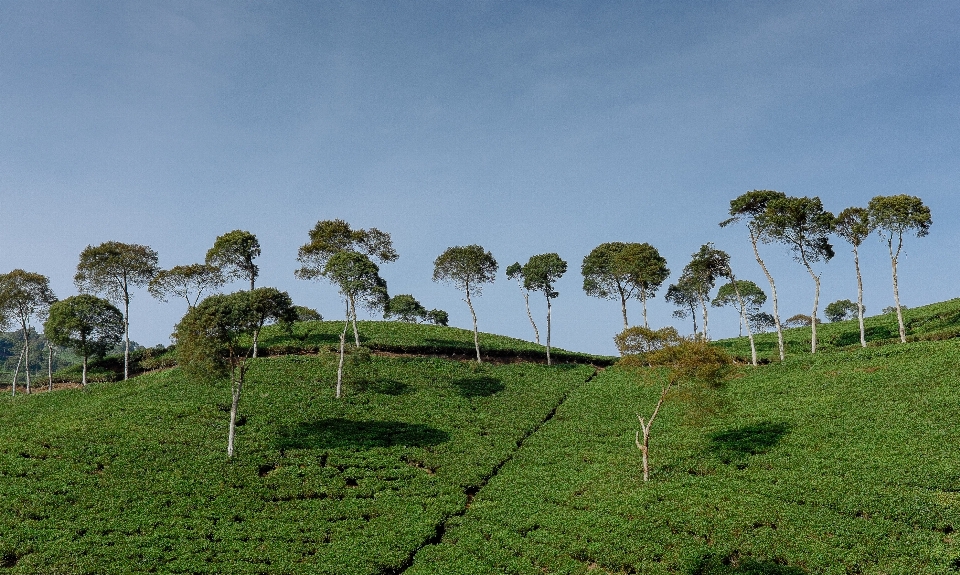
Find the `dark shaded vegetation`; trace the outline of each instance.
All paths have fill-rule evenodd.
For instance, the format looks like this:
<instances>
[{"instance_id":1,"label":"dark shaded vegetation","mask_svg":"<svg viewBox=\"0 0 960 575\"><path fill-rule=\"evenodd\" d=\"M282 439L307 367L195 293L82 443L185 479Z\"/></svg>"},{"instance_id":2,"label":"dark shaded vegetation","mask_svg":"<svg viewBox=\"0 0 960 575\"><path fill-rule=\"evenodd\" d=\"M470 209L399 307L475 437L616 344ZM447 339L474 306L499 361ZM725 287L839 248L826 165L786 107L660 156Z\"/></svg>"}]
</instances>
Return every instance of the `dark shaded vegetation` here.
<instances>
[{"instance_id":1,"label":"dark shaded vegetation","mask_svg":"<svg viewBox=\"0 0 960 575\"><path fill-rule=\"evenodd\" d=\"M325 449L342 448L365 449L396 446L423 447L437 445L449 441L451 436L448 432L423 424L412 424L396 421L357 421L340 418L333 418L317 421L300 423L295 426L281 429L276 444L279 449Z\"/></svg>"},{"instance_id":2,"label":"dark shaded vegetation","mask_svg":"<svg viewBox=\"0 0 960 575\"><path fill-rule=\"evenodd\" d=\"M718 455L724 463L729 463L734 460L739 460L747 456L765 453L776 446L784 435L790 431L791 426L785 423L766 421L712 433L709 437L711 451Z\"/></svg>"},{"instance_id":3,"label":"dark shaded vegetation","mask_svg":"<svg viewBox=\"0 0 960 575\"><path fill-rule=\"evenodd\" d=\"M469 398L474 397L487 397L503 390L504 386L503 382L498 379L487 376L474 376L454 379L450 382L458 391L461 396Z\"/></svg>"},{"instance_id":4,"label":"dark shaded vegetation","mask_svg":"<svg viewBox=\"0 0 960 575\"><path fill-rule=\"evenodd\" d=\"M736 552L724 557L709 555L705 557L690 571L690 575L806 575L806 571L797 567L792 567L780 561L774 560L758 560L748 557L741 557Z\"/></svg>"}]
</instances>

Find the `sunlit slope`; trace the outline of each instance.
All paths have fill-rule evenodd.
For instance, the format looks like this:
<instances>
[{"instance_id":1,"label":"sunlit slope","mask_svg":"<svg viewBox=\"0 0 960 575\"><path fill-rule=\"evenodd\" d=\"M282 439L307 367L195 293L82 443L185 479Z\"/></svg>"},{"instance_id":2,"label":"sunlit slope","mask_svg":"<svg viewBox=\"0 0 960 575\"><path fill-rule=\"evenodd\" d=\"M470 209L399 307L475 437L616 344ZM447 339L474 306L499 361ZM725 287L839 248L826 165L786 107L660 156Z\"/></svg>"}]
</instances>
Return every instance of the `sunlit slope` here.
<instances>
[{"instance_id":1,"label":"sunlit slope","mask_svg":"<svg viewBox=\"0 0 960 575\"><path fill-rule=\"evenodd\" d=\"M475 357L473 331L460 328L390 321L359 321L358 328L361 344L373 350L397 353ZM322 350L334 350L338 348L340 335L344 325L343 321L296 322L291 331L286 331L277 326L270 326L264 330L260 345L269 353L285 353ZM505 336L480 332L479 341L482 356L493 358L515 358L537 361L546 359L545 347L536 343ZM610 358L552 348L551 357L558 362L609 363ZM355 342L352 327L348 327L346 338L348 343Z\"/></svg>"},{"instance_id":2,"label":"sunlit slope","mask_svg":"<svg viewBox=\"0 0 960 575\"><path fill-rule=\"evenodd\" d=\"M400 569L446 518L464 509L467 499L549 414L567 393L594 373L592 366L545 366L532 363L477 367L473 364L440 359L374 358L368 363L347 364L346 398L332 398L337 356L326 353L316 356L285 356L254 360L242 400L236 459L227 462L225 453L230 387L189 382L177 369L146 375L130 381L0 400L0 415L5 435L0 450L0 573L385 573Z\"/></svg>"},{"instance_id":3,"label":"sunlit slope","mask_svg":"<svg viewBox=\"0 0 960 575\"><path fill-rule=\"evenodd\" d=\"M905 326L908 341L934 341L960 337L960 298L903 310ZM832 351L854 349L860 346L859 322L856 318L839 322L818 324L818 351ZM865 337L869 346L885 345L899 342L899 328L895 312L865 317ZM811 327L785 328L784 335L787 354L810 353ZM777 336L775 331L755 335L759 357L772 360L779 359L777 347ZM746 337L717 341L719 345L741 358L750 359L749 343Z\"/></svg>"},{"instance_id":4,"label":"sunlit slope","mask_svg":"<svg viewBox=\"0 0 960 575\"><path fill-rule=\"evenodd\" d=\"M676 397L656 422L652 436L652 481L643 484L639 451L634 444L638 412L648 416L660 389L641 386L633 375L613 367L574 391L549 423L541 428L478 496L468 512L448 528L441 544L423 549L409 573L621 573L756 574L848 573L901 574L952 573L960 571L960 424L960 343L955 341L914 343L790 359L785 363L745 369L713 398L700 397L700 410Z\"/></svg>"}]
</instances>

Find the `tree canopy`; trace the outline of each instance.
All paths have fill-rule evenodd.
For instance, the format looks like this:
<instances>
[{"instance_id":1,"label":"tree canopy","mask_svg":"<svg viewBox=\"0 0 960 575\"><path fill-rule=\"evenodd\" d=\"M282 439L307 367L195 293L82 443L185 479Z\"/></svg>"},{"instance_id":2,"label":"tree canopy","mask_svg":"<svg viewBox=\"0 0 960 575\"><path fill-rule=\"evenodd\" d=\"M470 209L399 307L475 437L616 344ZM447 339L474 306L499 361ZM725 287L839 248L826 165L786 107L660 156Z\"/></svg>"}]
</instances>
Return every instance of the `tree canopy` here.
<instances>
[{"instance_id":1,"label":"tree canopy","mask_svg":"<svg viewBox=\"0 0 960 575\"><path fill-rule=\"evenodd\" d=\"M495 282L498 267L498 263L491 253L479 245L474 244L466 246L455 246L449 248L434 260L433 281L451 284L461 291L465 292L465 298L472 316L477 363L481 362L476 314L472 302L471 295L481 295L483 284Z\"/></svg>"},{"instance_id":2,"label":"tree canopy","mask_svg":"<svg viewBox=\"0 0 960 575\"><path fill-rule=\"evenodd\" d=\"M0 319L17 320L22 331L24 344L25 363L29 367L29 333L28 326L32 317L41 318L56 300L54 293L50 287L48 278L41 274L30 272L20 269L16 269L8 273L0 275ZM30 372L28 367L26 371L26 390L28 394L31 390ZM14 393L16 384L14 381Z\"/></svg>"},{"instance_id":3,"label":"tree canopy","mask_svg":"<svg viewBox=\"0 0 960 575\"><path fill-rule=\"evenodd\" d=\"M234 455L234 442L238 407L247 368L247 360L253 354L253 334L270 320L287 323L296 319L296 313L289 295L274 288L260 288L254 290L212 295L190 309L177 325L173 336L176 343L179 363L188 376L204 380L215 380L230 379L232 396L227 452L229 458Z\"/></svg>"},{"instance_id":4,"label":"tree canopy","mask_svg":"<svg viewBox=\"0 0 960 575\"><path fill-rule=\"evenodd\" d=\"M758 242L769 243L772 239L769 233L768 222L764 217L769 203L786 197L785 193L769 190L752 190L730 201L729 218L719 223L722 228L737 222L744 221L748 230L755 258L764 273L770 286L773 312L770 316L773 320L773 325L776 329L778 340L778 348L781 361L785 359L785 347L782 327L780 322L778 298L775 282L759 253Z\"/></svg>"},{"instance_id":5,"label":"tree canopy","mask_svg":"<svg viewBox=\"0 0 960 575\"><path fill-rule=\"evenodd\" d=\"M867 207L870 214L870 223L888 245L891 261L893 289L901 342L906 343L905 327L902 314L903 307L900 302L898 284L897 266L903 243L903 235L913 230L918 238L928 235L932 221L930 209L917 197L902 194L891 196L879 196L872 198Z\"/></svg>"},{"instance_id":6,"label":"tree canopy","mask_svg":"<svg viewBox=\"0 0 960 575\"><path fill-rule=\"evenodd\" d=\"M588 295L605 299L620 299L624 328L628 327L626 304L627 300L638 297L643 301L644 325L647 325L646 300L654 296L670 273L665 260L654 247L647 243L608 242L597 246L584 258L581 268L584 292Z\"/></svg>"},{"instance_id":7,"label":"tree canopy","mask_svg":"<svg viewBox=\"0 0 960 575\"><path fill-rule=\"evenodd\" d=\"M69 348L82 358L82 385L86 387L88 358L93 357L101 357L123 340L124 329L123 314L110 301L88 294L79 294L54 303L50 307L48 317L44 325L44 334L52 344Z\"/></svg>"},{"instance_id":8,"label":"tree canopy","mask_svg":"<svg viewBox=\"0 0 960 575\"><path fill-rule=\"evenodd\" d=\"M522 269L522 275L524 279L524 288L530 291L536 291L544 294L547 301L547 328L546 349L548 366L552 363L550 354L551 330L551 300L558 297L559 293L554 288L554 284L567 272L567 263L556 253L547 253L531 256Z\"/></svg>"},{"instance_id":9,"label":"tree canopy","mask_svg":"<svg viewBox=\"0 0 960 575\"><path fill-rule=\"evenodd\" d=\"M148 292L160 301L167 302L169 296L184 298L189 307L195 307L205 292L214 291L223 286L226 280L221 268L210 264L192 264L190 265L179 265L167 270L161 270L151 279L148 285Z\"/></svg>"},{"instance_id":10,"label":"tree canopy","mask_svg":"<svg viewBox=\"0 0 960 575\"><path fill-rule=\"evenodd\" d=\"M766 223L765 227L771 239L786 245L792 250L795 259L804 265L815 284L815 292L812 317L817 317L820 288L820 276L814 272L812 265L819 262L826 262L834 257L834 251L829 239L835 219L832 213L825 210L819 197L784 197L769 201L762 217ZM817 322L811 322L811 353L815 353L817 348Z\"/></svg>"},{"instance_id":11,"label":"tree canopy","mask_svg":"<svg viewBox=\"0 0 960 575\"><path fill-rule=\"evenodd\" d=\"M255 281L259 274L259 268L253 260L261 255L261 248L257 237L248 231L234 230L216 238L213 246L207 251L205 261L207 265L219 268L226 279L243 279L249 281L251 291L255 286Z\"/></svg>"},{"instance_id":12,"label":"tree canopy","mask_svg":"<svg viewBox=\"0 0 960 575\"><path fill-rule=\"evenodd\" d=\"M308 232L309 241L298 249L298 259L302 266L294 274L300 279L316 279L327 276L331 269L328 265L332 257L342 253L356 253L364 256L369 260L385 263L398 260L398 255L392 246L392 240L389 234L375 228L353 230L347 222L337 219L318 221L314 228ZM347 316L352 321L356 347L360 347L360 339L357 324L356 302L348 296Z\"/></svg>"},{"instance_id":13,"label":"tree canopy","mask_svg":"<svg viewBox=\"0 0 960 575\"><path fill-rule=\"evenodd\" d=\"M124 379L129 378L129 353L130 349L129 330L129 304L131 297L130 288L146 286L159 270L157 252L148 246L109 241L96 246L87 246L81 253L74 280L80 293L104 294L111 301L123 304L125 349L124 354Z\"/></svg>"}]
</instances>

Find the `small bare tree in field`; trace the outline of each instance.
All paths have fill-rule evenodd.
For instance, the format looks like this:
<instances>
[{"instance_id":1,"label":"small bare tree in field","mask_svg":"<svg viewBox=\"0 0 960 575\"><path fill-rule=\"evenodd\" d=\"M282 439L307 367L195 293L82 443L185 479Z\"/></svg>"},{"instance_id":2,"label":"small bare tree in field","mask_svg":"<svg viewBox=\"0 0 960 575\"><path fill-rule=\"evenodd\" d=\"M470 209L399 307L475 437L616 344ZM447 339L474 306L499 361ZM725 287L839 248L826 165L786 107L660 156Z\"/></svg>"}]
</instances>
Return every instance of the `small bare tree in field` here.
<instances>
[{"instance_id":1,"label":"small bare tree in field","mask_svg":"<svg viewBox=\"0 0 960 575\"><path fill-rule=\"evenodd\" d=\"M635 434L635 443L642 455L643 479L649 482L650 468L650 446L651 428L664 404L682 387L701 386L707 388L714 388L718 387L732 361L726 352L698 338L689 339L676 336L670 337L668 333L660 330L649 332L655 339L642 346L652 350L644 354L645 362L650 367L633 367L641 379L648 381L659 381L662 386L661 392L649 416L637 415L641 427Z\"/></svg>"}]
</instances>

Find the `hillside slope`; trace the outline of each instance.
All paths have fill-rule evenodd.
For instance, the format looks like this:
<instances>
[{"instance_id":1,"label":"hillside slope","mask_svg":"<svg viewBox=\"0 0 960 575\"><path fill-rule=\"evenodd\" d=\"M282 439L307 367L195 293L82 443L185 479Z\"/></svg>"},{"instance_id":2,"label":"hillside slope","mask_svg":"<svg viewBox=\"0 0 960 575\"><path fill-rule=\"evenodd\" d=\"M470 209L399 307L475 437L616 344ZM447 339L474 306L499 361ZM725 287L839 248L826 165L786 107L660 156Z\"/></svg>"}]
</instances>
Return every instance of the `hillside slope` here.
<instances>
[{"instance_id":1,"label":"hillside slope","mask_svg":"<svg viewBox=\"0 0 960 575\"><path fill-rule=\"evenodd\" d=\"M549 367L536 363L477 364L434 357L355 356L347 360L347 396L338 402L331 396L337 358L329 349L331 324L305 324L292 333L266 332L263 343L274 356L254 360L242 403L237 458L228 462L224 456L229 387L188 381L177 368L79 390L0 398L0 423L8 434L0 447L0 573L347 573L388 575L438 573L619 573L746 574L863 573L944 574L960 572L960 459L954 447L960 443L960 339L868 347L840 346L814 356L794 349L785 363L741 367L715 394L672 397L653 429L651 482L643 483L635 440L638 413L648 413L660 390L639 372L572 364ZM454 332L426 325L390 336L388 323L361 327L370 347L393 345L420 352L473 346ZM913 338L950 339L960 313L960 299L912 311ZM520 357L534 345L490 335L487 344ZM824 326L842 335L851 331L850 323ZM569 354L573 361L589 361L591 356ZM737 350L742 340L720 343Z\"/></svg>"}]
</instances>

